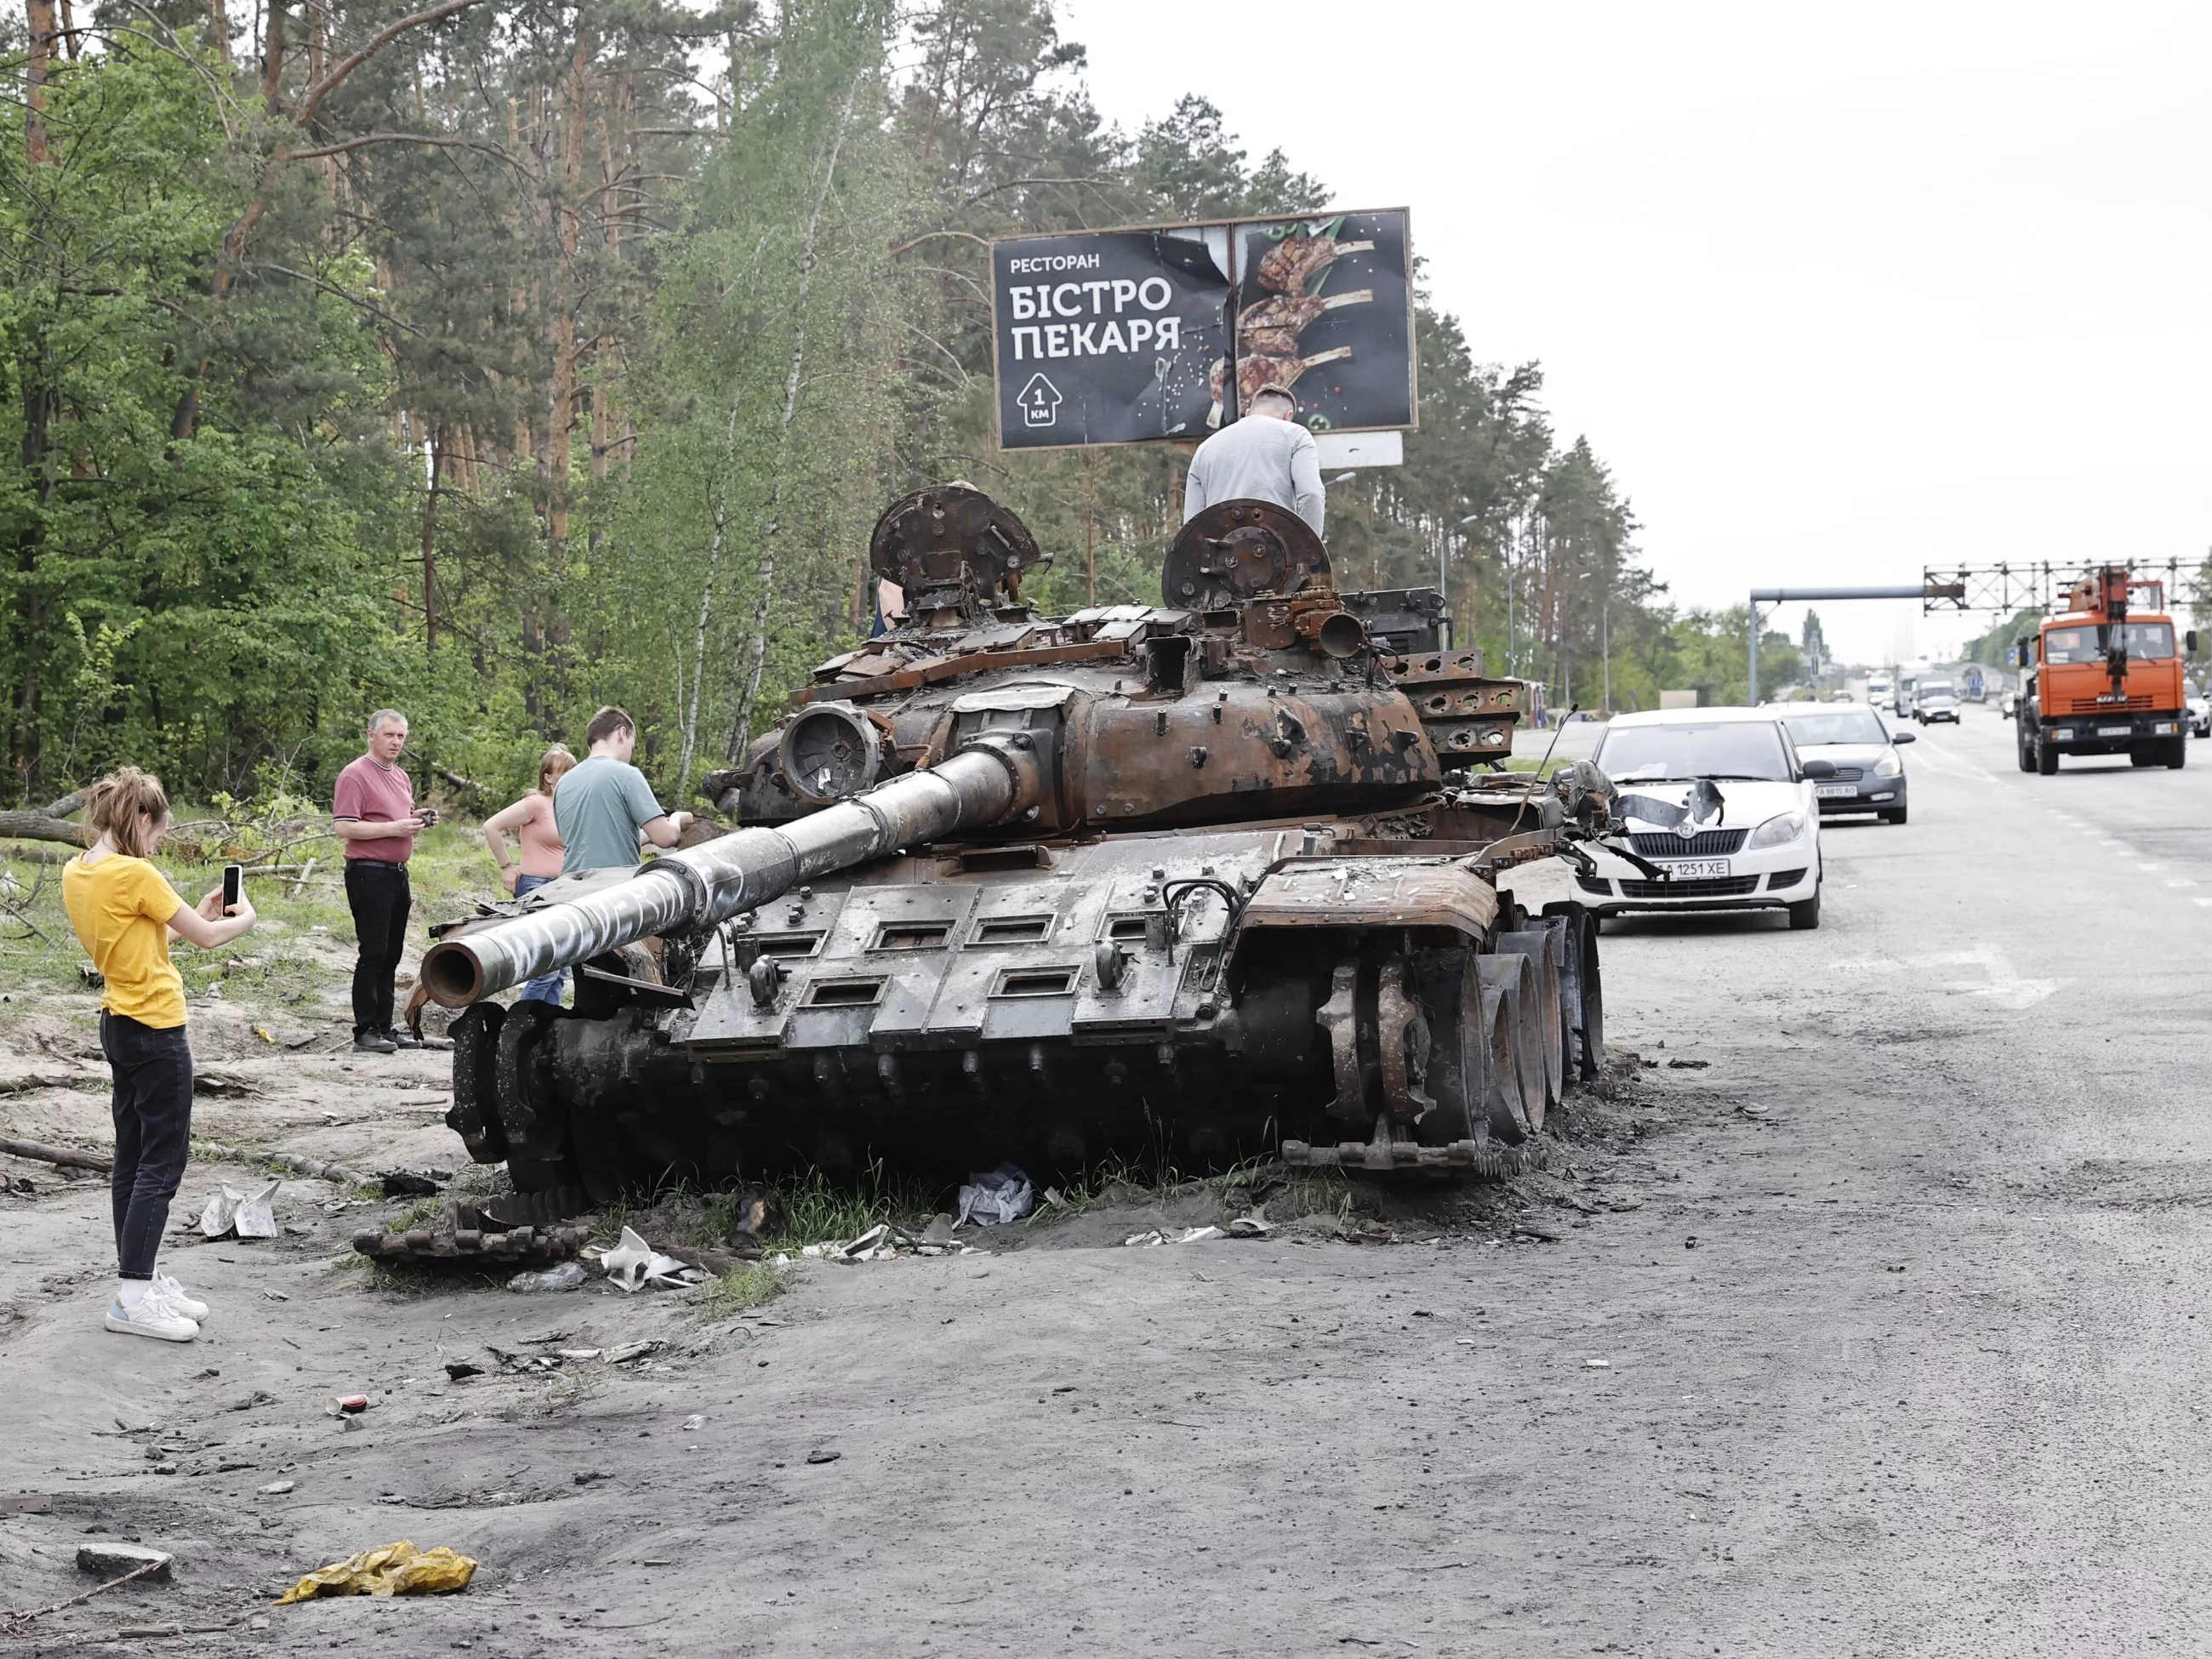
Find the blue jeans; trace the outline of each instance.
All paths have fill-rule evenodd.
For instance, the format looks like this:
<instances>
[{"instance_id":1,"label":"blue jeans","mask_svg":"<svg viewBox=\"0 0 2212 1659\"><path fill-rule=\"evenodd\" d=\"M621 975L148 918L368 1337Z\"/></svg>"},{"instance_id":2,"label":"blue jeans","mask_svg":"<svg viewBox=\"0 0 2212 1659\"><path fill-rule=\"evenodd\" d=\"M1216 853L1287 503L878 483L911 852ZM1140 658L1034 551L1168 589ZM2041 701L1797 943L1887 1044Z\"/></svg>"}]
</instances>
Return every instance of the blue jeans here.
<instances>
[{"instance_id":1,"label":"blue jeans","mask_svg":"<svg viewBox=\"0 0 2212 1659\"><path fill-rule=\"evenodd\" d=\"M519 1000L538 1000L557 1007L562 1005L565 988L567 969L563 968L532 980L525 987ZM556 878L529 874L518 874L514 896L518 899Z\"/></svg>"}]
</instances>

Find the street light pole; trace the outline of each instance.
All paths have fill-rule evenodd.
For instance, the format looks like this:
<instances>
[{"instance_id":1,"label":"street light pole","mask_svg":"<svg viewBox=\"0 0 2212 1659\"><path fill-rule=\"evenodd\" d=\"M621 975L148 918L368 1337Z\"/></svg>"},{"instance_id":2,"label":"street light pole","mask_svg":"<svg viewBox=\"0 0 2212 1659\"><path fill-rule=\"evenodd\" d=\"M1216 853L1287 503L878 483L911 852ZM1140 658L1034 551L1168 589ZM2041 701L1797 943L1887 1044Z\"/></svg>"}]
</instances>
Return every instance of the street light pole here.
<instances>
[{"instance_id":1,"label":"street light pole","mask_svg":"<svg viewBox=\"0 0 2212 1659\"><path fill-rule=\"evenodd\" d=\"M1480 517L1480 514L1471 514L1455 521L1440 538L1438 592L1449 611L1449 591L1447 579L1447 562L1451 537Z\"/></svg>"}]
</instances>

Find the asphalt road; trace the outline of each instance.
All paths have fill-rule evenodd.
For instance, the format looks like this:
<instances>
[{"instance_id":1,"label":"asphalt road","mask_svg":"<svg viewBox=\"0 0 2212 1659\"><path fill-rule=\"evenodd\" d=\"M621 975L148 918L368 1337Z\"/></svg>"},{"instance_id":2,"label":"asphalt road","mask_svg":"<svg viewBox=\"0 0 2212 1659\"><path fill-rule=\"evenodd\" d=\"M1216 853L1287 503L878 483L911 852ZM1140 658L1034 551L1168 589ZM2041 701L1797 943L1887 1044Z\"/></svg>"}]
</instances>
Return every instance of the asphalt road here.
<instances>
[{"instance_id":1,"label":"asphalt road","mask_svg":"<svg viewBox=\"0 0 2212 1659\"><path fill-rule=\"evenodd\" d=\"M1978 710L1911 749L1911 823L1827 829L1823 927L1792 934L1779 917L1623 922L1603 937L1612 1041L1652 1060L1556 1174L1381 1247L1270 1240L1152 1249L1030 1247L994 1256L810 1268L777 1319L684 1349L690 1317L643 1297L380 1296L307 1256L191 1255L221 1313L202 1346L175 1351L100 1337L74 1302L34 1302L12 1267L18 1317L0 1326L0 1487L69 1496L56 1514L0 1518L0 1589L13 1606L72 1579L42 1568L98 1514L180 1552L179 1588L134 1598L133 1617L185 1605L229 1626L206 1650L404 1654L1164 1654L2119 1655L2212 1649L2203 1522L2212 1486L2204 1338L2212 1135L2200 1106L2212 902L2212 763L2175 774L2107 763L2022 775L1996 716ZM322 1601L246 1618L291 1571L398 1536L462 1547L487 1564L467 1595L424 1602ZM663 1368L582 1386L436 1380L439 1360L557 1328L579 1342L669 1336ZM14 1261L49 1260L98 1216L92 1194L14 1210ZM164 1479L106 1424L151 1398L185 1467ZM320 1411L339 1383L368 1386L379 1405L350 1431ZM1557 1242L1510 1241L1504 1221L1522 1207ZM255 1490L285 1468L297 1489L278 1499Z\"/></svg>"}]
</instances>

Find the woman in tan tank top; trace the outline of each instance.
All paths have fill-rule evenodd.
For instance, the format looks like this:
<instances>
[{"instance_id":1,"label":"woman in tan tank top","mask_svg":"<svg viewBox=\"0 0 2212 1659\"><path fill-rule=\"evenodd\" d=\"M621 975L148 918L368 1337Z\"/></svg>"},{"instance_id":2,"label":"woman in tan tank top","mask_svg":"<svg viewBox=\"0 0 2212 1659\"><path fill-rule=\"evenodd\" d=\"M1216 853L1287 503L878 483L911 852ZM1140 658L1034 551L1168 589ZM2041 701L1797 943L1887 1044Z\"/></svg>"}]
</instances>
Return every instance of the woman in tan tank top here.
<instances>
[{"instance_id":1,"label":"woman in tan tank top","mask_svg":"<svg viewBox=\"0 0 2212 1659\"><path fill-rule=\"evenodd\" d=\"M502 885L519 900L562 873L565 849L554 818L552 793L562 775L577 763L567 747L556 744L548 748L541 758L537 789L488 819L483 826L484 839L498 866ZM559 1006L564 993L566 969L558 969L528 982L520 1000L538 1000ZM506 836L514 835L520 845L519 864L509 862Z\"/></svg>"}]
</instances>

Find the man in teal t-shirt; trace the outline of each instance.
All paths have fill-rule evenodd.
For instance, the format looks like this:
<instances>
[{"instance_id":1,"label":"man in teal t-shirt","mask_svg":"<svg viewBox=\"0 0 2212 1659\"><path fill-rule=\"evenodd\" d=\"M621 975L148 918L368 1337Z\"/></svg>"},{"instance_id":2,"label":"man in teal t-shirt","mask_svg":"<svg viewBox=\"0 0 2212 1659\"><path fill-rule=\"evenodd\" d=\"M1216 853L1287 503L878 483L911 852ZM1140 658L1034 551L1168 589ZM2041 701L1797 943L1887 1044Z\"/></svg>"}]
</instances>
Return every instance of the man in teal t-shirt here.
<instances>
[{"instance_id":1,"label":"man in teal t-shirt","mask_svg":"<svg viewBox=\"0 0 2212 1659\"><path fill-rule=\"evenodd\" d=\"M557 830L564 845L563 875L610 867L630 867L639 862L641 840L662 848L673 848L692 815L686 812L664 813L644 776L630 762L637 737L633 720L621 708L608 706L597 712L587 727L588 757L563 775L554 790L554 809Z\"/></svg>"}]
</instances>

